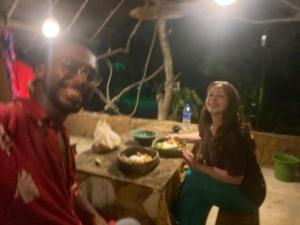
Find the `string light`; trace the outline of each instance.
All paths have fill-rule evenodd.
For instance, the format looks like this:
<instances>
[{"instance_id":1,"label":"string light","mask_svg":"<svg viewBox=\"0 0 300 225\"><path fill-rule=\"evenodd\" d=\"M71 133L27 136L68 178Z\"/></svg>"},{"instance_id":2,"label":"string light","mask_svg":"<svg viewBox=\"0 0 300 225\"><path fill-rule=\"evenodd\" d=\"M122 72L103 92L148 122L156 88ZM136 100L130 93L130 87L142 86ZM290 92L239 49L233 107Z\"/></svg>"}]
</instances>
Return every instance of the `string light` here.
<instances>
[{"instance_id":1,"label":"string light","mask_svg":"<svg viewBox=\"0 0 300 225\"><path fill-rule=\"evenodd\" d=\"M236 2L236 0L213 0L218 4L224 6L230 5Z\"/></svg>"},{"instance_id":2,"label":"string light","mask_svg":"<svg viewBox=\"0 0 300 225\"><path fill-rule=\"evenodd\" d=\"M46 38L53 38L58 36L60 29L59 23L54 19L54 18L51 17L47 18L43 24L42 29L43 33Z\"/></svg>"}]
</instances>

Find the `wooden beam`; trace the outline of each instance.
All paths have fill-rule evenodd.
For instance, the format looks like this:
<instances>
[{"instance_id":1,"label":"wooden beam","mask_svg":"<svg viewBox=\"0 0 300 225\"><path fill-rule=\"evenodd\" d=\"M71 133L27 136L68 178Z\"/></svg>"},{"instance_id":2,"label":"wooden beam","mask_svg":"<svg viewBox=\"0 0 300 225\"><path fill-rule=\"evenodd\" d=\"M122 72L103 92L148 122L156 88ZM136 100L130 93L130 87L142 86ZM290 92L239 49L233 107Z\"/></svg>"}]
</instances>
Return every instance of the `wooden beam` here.
<instances>
[{"instance_id":1,"label":"wooden beam","mask_svg":"<svg viewBox=\"0 0 300 225\"><path fill-rule=\"evenodd\" d=\"M14 1L8 12L7 17L8 20L13 14L16 8L20 1L21 0L14 0Z\"/></svg>"},{"instance_id":2,"label":"wooden beam","mask_svg":"<svg viewBox=\"0 0 300 225\"><path fill-rule=\"evenodd\" d=\"M113 16L123 4L125 1L126 0L121 0L117 5L110 13L106 18L105 20L97 30L91 37L90 40L92 40L96 38L105 26L110 20Z\"/></svg>"},{"instance_id":3,"label":"wooden beam","mask_svg":"<svg viewBox=\"0 0 300 225\"><path fill-rule=\"evenodd\" d=\"M133 9L129 12L129 14L132 18L139 19L147 20L168 19L175 19L180 18L186 16L192 15L197 13L202 12L210 8L212 4L211 2L194 0L192 1L180 3L171 3L163 5L155 6L157 5L151 6L137 7Z\"/></svg>"},{"instance_id":4,"label":"wooden beam","mask_svg":"<svg viewBox=\"0 0 300 225\"><path fill-rule=\"evenodd\" d=\"M81 5L79 9L75 15L66 29L66 33L70 31L70 30L77 20L86 6L89 0L84 0L83 4Z\"/></svg>"},{"instance_id":5,"label":"wooden beam","mask_svg":"<svg viewBox=\"0 0 300 225\"><path fill-rule=\"evenodd\" d=\"M283 0L276 0L287 6L291 9L292 9L297 12L299 12L300 10L300 6L299 6L295 4L290 2L291 1Z\"/></svg>"},{"instance_id":6,"label":"wooden beam","mask_svg":"<svg viewBox=\"0 0 300 225\"><path fill-rule=\"evenodd\" d=\"M17 20L9 20L8 22L8 26L12 28L17 30L21 30L29 32L35 32L33 33L41 32L41 28L39 27L34 26L31 24L25 23L21 21Z\"/></svg>"}]
</instances>

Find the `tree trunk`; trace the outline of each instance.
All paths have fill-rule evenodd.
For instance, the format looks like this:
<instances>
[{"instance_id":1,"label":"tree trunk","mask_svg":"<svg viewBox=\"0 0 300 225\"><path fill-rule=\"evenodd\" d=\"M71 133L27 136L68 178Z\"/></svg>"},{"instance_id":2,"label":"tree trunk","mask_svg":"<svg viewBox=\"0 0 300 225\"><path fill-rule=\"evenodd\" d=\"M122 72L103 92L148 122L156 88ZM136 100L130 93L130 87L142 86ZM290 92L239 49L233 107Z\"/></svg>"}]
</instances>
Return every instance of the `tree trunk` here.
<instances>
[{"instance_id":1,"label":"tree trunk","mask_svg":"<svg viewBox=\"0 0 300 225\"><path fill-rule=\"evenodd\" d=\"M173 65L172 54L170 44L168 39L168 35L166 21L163 19L159 19L158 22L158 34L164 60L165 79L164 89L164 93L160 93L157 97L158 105L158 117L157 115L158 120L166 120L171 106L172 95L172 91L174 79Z\"/></svg>"}]
</instances>

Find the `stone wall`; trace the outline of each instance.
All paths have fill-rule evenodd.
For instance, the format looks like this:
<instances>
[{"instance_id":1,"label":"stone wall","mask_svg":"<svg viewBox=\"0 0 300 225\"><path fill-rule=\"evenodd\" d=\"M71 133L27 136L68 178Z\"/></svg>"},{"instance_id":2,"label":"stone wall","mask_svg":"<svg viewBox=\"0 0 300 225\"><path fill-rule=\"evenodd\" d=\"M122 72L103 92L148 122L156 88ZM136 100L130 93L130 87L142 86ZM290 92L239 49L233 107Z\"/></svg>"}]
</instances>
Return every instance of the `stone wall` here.
<instances>
[{"instance_id":1,"label":"stone wall","mask_svg":"<svg viewBox=\"0 0 300 225\"><path fill-rule=\"evenodd\" d=\"M260 165L267 166L272 166L273 164L272 159L272 155L279 152L282 153L286 153L291 154L300 158L300 137L298 136L283 135L271 133L258 132L254 131L253 133L254 137L257 147L257 155Z\"/></svg>"},{"instance_id":2,"label":"stone wall","mask_svg":"<svg viewBox=\"0 0 300 225\"><path fill-rule=\"evenodd\" d=\"M147 128L159 131L161 127L169 127L171 132L172 126L179 123L174 121L162 121L146 119L137 118L133 118L125 116L112 116L105 114L97 113L81 112L76 114L69 116L65 124L70 134L79 136L88 137L92 137L98 120L103 120L107 122L111 126L113 130L120 134L127 132L129 132L134 129L143 128ZM300 158L300 137L296 136L282 135L270 133L258 132L254 131L253 133L255 141L257 145L257 155L260 165L265 166L273 166L272 155L278 152L282 152L291 154ZM197 130L197 125L193 124L190 129L191 132Z\"/></svg>"},{"instance_id":3,"label":"stone wall","mask_svg":"<svg viewBox=\"0 0 300 225\"><path fill-rule=\"evenodd\" d=\"M159 132L161 129L161 127L168 128L171 134L172 130L172 126L176 124L180 124L180 122L172 121L160 121L152 119L135 118L126 116L116 116L99 113L82 112L75 114L71 115L66 119L65 125L71 135L74 135L86 137L92 137L98 120L106 121L110 125L113 130L119 134L122 134L126 132L130 132L132 130L141 128L146 129L151 129L155 130ZM190 132L193 132L197 130L197 124L192 124L189 129Z\"/></svg>"}]
</instances>

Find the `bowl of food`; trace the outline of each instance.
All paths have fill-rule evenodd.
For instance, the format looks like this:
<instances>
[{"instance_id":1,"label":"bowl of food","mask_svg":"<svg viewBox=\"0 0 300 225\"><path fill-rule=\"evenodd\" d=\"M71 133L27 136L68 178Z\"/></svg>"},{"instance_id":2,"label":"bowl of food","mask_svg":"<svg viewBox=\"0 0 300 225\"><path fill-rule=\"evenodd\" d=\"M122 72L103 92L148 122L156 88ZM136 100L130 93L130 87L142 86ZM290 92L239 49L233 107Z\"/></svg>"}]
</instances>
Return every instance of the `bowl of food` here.
<instances>
[{"instance_id":1,"label":"bowl of food","mask_svg":"<svg viewBox=\"0 0 300 225\"><path fill-rule=\"evenodd\" d=\"M159 163L159 156L158 152L149 148L145 148L137 146L135 147L130 147L126 149L119 152L118 155L118 165L121 170L125 172L144 174L149 172L155 168Z\"/></svg>"},{"instance_id":2,"label":"bowl of food","mask_svg":"<svg viewBox=\"0 0 300 225\"><path fill-rule=\"evenodd\" d=\"M186 147L186 143L182 140L175 138L162 138L155 140L152 145L152 149L153 148L159 152L160 156L171 157L181 157L181 151Z\"/></svg>"},{"instance_id":3,"label":"bowl of food","mask_svg":"<svg viewBox=\"0 0 300 225\"><path fill-rule=\"evenodd\" d=\"M157 136L157 133L155 131L149 130L133 130L131 134L133 137L140 145L145 146L151 146L151 145L153 141Z\"/></svg>"}]
</instances>

